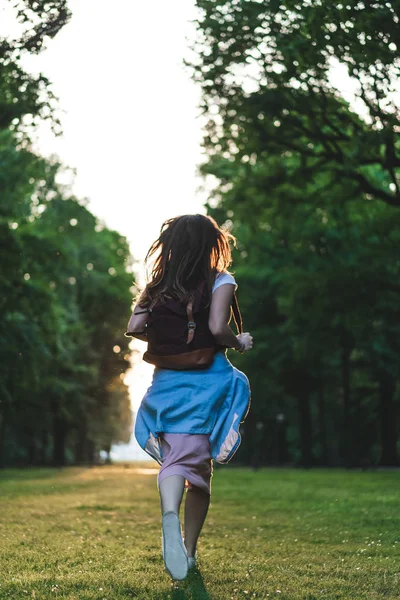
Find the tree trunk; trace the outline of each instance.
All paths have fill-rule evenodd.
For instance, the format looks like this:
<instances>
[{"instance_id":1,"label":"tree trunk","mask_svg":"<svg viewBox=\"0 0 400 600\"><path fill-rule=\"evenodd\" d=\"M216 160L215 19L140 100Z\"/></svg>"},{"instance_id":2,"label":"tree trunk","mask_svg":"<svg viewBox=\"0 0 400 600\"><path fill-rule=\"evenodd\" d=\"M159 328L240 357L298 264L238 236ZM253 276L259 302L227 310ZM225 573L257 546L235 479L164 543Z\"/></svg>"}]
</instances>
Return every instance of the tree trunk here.
<instances>
[{"instance_id":1,"label":"tree trunk","mask_svg":"<svg viewBox=\"0 0 400 600\"><path fill-rule=\"evenodd\" d=\"M244 436L244 448L242 452L246 452L246 458L248 463L253 469L257 469L260 465L260 448L257 442L257 418L254 412L250 411L246 419L244 426L245 435Z\"/></svg>"},{"instance_id":2,"label":"tree trunk","mask_svg":"<svg viewBox=\"0 0 400 600\"><path fill-rule=\"evenodd\" d=\"M87 458L89 465L93 466L94 465L98 463L98 459L97 454L96 447L93 441L92 440L88 440L87 445Z\"/></svg>"},{"instance_id":3,"label":"tree trunk","mask_svg":"<svg viewBox=\"0 0 400 600\"><path fill-rule=\"evenodd\" d=\"M61 466L65 466L65 453L66 439L67 429L65 421L56 414L53 418L53 465L61 467Z\"/></svg>"},{"instance_id":4,"label":"tree trunk","mask_svg":"<svg viewBox=\"0 0 400 600\"><path fill-rule=\"evenodd\" d=\"M5 460L4 453L5 447L6 425L6 414L4 413L0 413L0 468L4 468L5 464Z\"/></svg>"},{"instance_id":5,"label":"tree trunk","mask_svg":"<svg viewBox=\"0 0 400 600\"><path fill-rule=\"evenodd\" d=\"M87 439L87 435L88 431L86 418L82 418L82 420L78 429L75 447L75 463L79 465L83 464L87 462L87 454L86 452L88 440Z\"/></svg>"},{"instance_id":6,"label":"tree trunk","mask_svg":"<svg viewBox=\"0 0 400 600\"><path fill-rule=\"evenodd\" d=\"M34 433L32 433L34 432L30 433L28 442L27 447L27 453L28 465L32 467L35 463L36 459L36 452L37 448L36 445L36 441Z\"/></svg>"},{"instance_id":7,"label":"tree trunk","mask_svg":"<svg viewBox=\"0 0 400 600\"><path fill-rule=\"evenodd\" d=\"M38 462L41 465L46 465L47 461L47 452L48 438L48 434L47 429L43 429L41 433L40 444L40 448Z\"/></svg>"},{"instance_id":8,"label":"tree trunk","mask_svg":"<svg viewBox=\"0 0 400 600\"><path fill-rule=\"evenodd\" d=\"M111 449L112 445L111 443L104 445L104 450L107 454L107 456L105 460L105 464L111 465L112 464L111 453Z\"/></svg>"},{"instance_id":9,"label":"tree trunk","mask_svg":"<svg viewBox=\"0 0 400 600\"><path fill-rule=\"evenodd\" d=\"M341 358L342 396L343 424L342 443L342 461L345 467L351 466L352 462L351 433L352 431L352 424L350 402L351 404L350 387L350 351L347 346L343 345Z\"/></svg>"},{"instance_id":10,"label":"tree trunk","mask_svg":"<svg viewBox=\"0 0 400 600\"><path fill-rule=\"evenodd\" d=\"M381 454L379 464L386 466L399 466L399 459L397 451L397 437L396 408L394 398L396 386L396 382L390 373L386 372L381 372L379 379L379 394L380 402L379 406L380 412L381 440Z\"/></svg>"},{"instance_id":11,"label":"tree trunk","mask_svg":"<svg viewBox=\"0 0 400 600\"><path fill-rule=\"evenodd\" d=\"M277 419L277 459L279 465L283 465L288 462L289 458L288 446L287 437L287 423L285 418Z\"/></svg>"},{"instance_id":12,"label":"tree trunk","mask_svg":"<svg viewBox=\"0 0 400 600\"><path fill-rule=\"evenodd\" d=\"M318 386L318 413L319 435L319 439L321 450L320 460L322 465L328 465L328 453L326 432L325 417L325 391L323 378L323 374L322 370L319 377Z\"/></svg>"},{"instance_id":13,"label":"tree trunk","mask_svg":"<svg viewBox=\"0 0 400 600\"><path fill-rule=\"evenodd\" d=\"M300 465L309 468L312 464L312 425L309 395L308 390L299 390L297 395L299 415L300 435L300 446L301 454Z\"/></svg>"}]
</instances>

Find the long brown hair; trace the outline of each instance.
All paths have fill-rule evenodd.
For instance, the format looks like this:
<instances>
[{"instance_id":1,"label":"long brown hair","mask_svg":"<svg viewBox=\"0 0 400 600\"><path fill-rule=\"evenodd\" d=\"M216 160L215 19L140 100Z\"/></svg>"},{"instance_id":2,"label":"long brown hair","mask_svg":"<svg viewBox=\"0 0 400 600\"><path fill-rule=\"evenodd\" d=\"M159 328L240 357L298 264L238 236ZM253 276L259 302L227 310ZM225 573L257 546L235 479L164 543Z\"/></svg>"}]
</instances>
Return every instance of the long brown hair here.
<instances>
[{"instance_id":1,"label":"long brown hair","mask_svg":"<svg viewBox=\"0 0 400 600\"><path fill-rule=\"evenodd\" d=\"M191 298L194 290L200 281L205 280L210 293L217 271L226 271L232 262L230 242L236 245L236 240L232 234L220 228L212 217L199 214L179 216L168 220L163 223L159 237L151 246L146 256L145 261L147 267L151 266L146 287L139 299L139 304L146 307L155 299L163 301L167 298L175 298L186 303Z\"/></svg>"}]
</instances>

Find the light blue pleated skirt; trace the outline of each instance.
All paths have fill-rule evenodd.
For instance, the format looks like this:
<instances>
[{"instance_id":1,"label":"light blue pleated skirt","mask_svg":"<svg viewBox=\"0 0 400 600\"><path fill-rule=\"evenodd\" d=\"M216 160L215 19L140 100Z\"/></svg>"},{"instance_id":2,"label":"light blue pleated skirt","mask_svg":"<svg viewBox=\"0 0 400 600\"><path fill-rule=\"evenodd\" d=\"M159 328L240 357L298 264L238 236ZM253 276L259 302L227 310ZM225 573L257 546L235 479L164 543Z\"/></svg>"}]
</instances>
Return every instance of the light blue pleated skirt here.
<instances>
[{"instance_id":1,"label":"light blue pleated skirt","mask_svg":"<svg viewBox=\"0 0 400 600\"><path fill-rule=\"evenodd\" d=\"M160 442L160 434L164 432L169 433L206 434L210 435L211 456L218 462L225 463L230 460L240 444L240 424L245 419L250 405L250 386L246 375L234 367L227 358L225 351L217 352L211 366L203 370L195 370L179 371L155 368L152 382L143 399L136 416L135 435L140 446L162 465L162 452Z\"/></svg>"}]
</instances>

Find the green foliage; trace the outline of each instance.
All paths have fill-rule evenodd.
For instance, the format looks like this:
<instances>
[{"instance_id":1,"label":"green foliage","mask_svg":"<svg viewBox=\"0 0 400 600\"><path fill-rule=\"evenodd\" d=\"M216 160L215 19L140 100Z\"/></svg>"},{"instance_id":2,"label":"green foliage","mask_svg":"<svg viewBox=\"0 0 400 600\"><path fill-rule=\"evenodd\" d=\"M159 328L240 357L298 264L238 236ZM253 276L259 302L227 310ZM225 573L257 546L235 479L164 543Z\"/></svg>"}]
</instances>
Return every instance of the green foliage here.
<instances>
[{"instance_id":1,"label":"green foliage","mask_svg":"<svg viewBox=\"0 0 400 600\"><path fill-rule=\"evenodd\" d=\"M398 13L394 2L381 4L353 2L338 5L327 2L249 2L199 0L200 14L192 64L193 75L203 88L203 110L209 119L204 144L209 160L201 167L204 175L216 178L208 207L209 213L233 231L240 241L235 263L246 326L255 336L254 351L234 360L249 374L253 391L253 409L247 423L241 455L244 460L263 461L360 465L380 460L384 464L398 464L396 419L399 409L399 320L398 297L400 289L399 236L399 121L394 92L397 84L399 65L395 50ZM335 72L350 77L358 100L351 103L335 86ZM283 423L276 415L285 415Z\"/></svg>"},{"instance_id":2,"label":"green foliage","mask_svg":"<svg viewBox=\"0 0 400 600\"><path fill-rule=\"evenodd\" d=\"M71 16L67 0L8 0L12 5L15 12L16 19L19 23L19 36L13 40L9 37L0 41L0 50L1 54L8 56L12 55L18 57L22 51L28 51L32 53L37 53L44 49L46 41L55 37L58 33L68 22Z\"/></svg>"},{"instance_id":3,"label":"green foliage","mask_svg":"<svg viewBox=\"0 0 400 600\"><path fill-rule=\"evenodd\" d=\"M194 46L197 56L193 63L195 80L203 87L203 110L210 115L209 133L205 143L211 153L215 149L228 155L258 158L262 155L292 153L297 163L290 175L291 181L298 184L313 181L314 176L322 171L329 176L329 185L339 179L358 194L380 199L395 206L400 204L399 172L400 160L398 133L400 125L397 96L397 83L400 73L398 54L399 39L398 34L399 11L397 2L373 3L354 0L339 5L326 0L303 2L291 1L283 3L273 0L240 2L231 0L216 3L210 0L198 0L197 4L201 11L197 22L198 34ZM354 91L344 97L339 90L339 80L344 80L344 87ZM350 95L355 98L349 106Z\"/></svg>"},{"instance_id":4,"label":"green foliage","mask_svg":"<svg viewBox=\"0 0 400 600\"><path fill-rule=\"evenodd\" d=\"M59 464L97 460L100 450L109 451L111 444L128 439L132 421L128 392L121 378L129 366L130 353L123 335L131 302L132 260L126 238L102 225L91 212L58 182L64 168L56 161L42 158L31 150L30 137L37 119L48 118L56 125L54 100L47 79L42 76L34 78L24 72L19 63L21 51L40 51L46 39L53 36L68 19L66 2L18 2L18 17L24 24L25 32L20 40L0 42L0 199L0 240L3 266L0 277L3 326L0 341L0 464L21 463Z\"/></svg>"}]
</instances>

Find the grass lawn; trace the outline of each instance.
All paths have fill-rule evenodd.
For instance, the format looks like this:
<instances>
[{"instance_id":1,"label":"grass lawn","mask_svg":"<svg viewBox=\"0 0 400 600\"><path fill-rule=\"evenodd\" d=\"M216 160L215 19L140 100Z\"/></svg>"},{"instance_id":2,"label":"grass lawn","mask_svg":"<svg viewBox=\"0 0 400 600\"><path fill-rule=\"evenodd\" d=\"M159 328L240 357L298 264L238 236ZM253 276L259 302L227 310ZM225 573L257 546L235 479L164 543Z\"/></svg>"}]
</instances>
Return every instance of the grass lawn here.
<instances>
[{"instance_id":1,"label":"grass lawn","mask_svg":"<svg viewBox=\"0 0 400 600\"><path fill-rule=\"evenodd\" d=\"M199 575L193 575L187 581L173 584L164 570L161 555L159 507L156 484L156 470L144 463L106 467L54 469L10 470L0 472L0 599L47 598L86 600L151 599L231 600L256 598L285 600L344 599L400 599L400 472L354 472L319 470L311 471L267 469L257 471L228 467L215 469L212 504L199 546Z\"/></svg>"}]
</instances>

